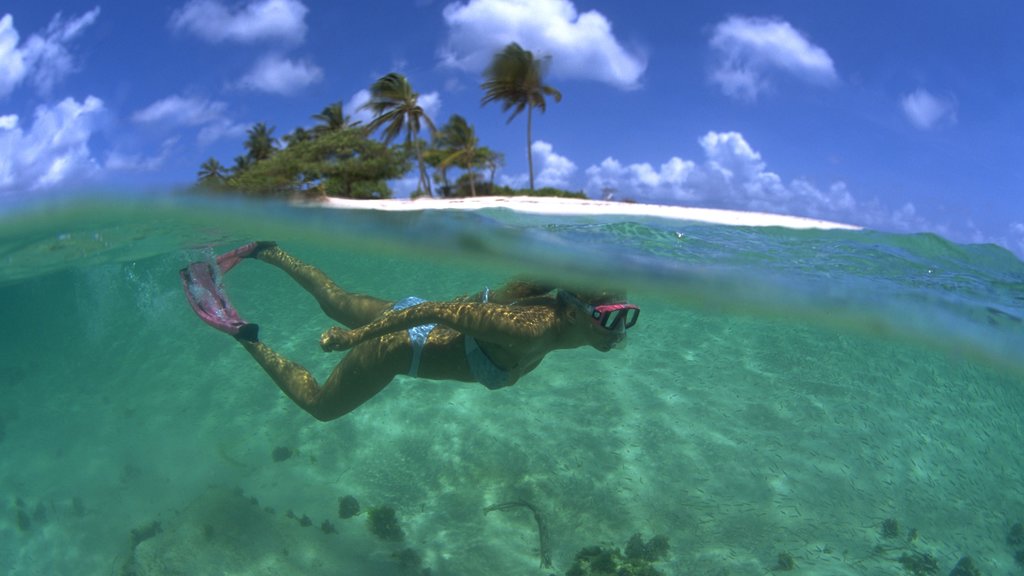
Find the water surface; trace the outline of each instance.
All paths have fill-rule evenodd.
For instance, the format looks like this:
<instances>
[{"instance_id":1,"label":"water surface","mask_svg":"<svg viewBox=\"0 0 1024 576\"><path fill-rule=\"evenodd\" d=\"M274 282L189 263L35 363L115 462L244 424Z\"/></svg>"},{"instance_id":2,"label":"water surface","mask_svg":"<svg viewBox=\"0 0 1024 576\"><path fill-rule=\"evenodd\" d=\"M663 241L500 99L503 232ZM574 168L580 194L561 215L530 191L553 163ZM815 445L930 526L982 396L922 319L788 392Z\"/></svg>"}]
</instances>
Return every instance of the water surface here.
<instances>
[{"instance_id":1,"label":"water surface","mask_svg":"<svg viewBox=\"0 0 1024 576\"><path fill-rule=\"evenodd\" d=\"M943 574L966 554L987 574L1019 571L1007 533L1024 518L1022 407L1024 264L999 247L955 245L935 236L728 226L621 216L537 216L506 211L395 213L349 212L160 195L149 199L93 195L91 199L4 206L0 224L0 494L0 573L14 574L202 573L407 574L564 574L584 546L623 547L634 533L667 536L671 552L653 566L665 573L764 574L789 553L801 573L904 574L900 559L932 559ZM513 388L490 392L480 385L399 377L377 397L342 419L320 424L290 403L234 341L202 324L186 305L176 271L189 262L265 237L321 268L347 289L395 299L410 295L442 300L521 276L626 289L644 313L626 348L606 354L588 349L555 352ZM306 294L279 270L248 261L230 273L226 286L242 316L261 325L261 339L324 379L341 356L319 352L317 337L330 323ZM483 514L486 505L526 499L547 519L553 567L541 570L536 522L527 509ZM392 506L406 535L402 543L379 540L367 528L366 508ZM338 518L338 498L355 495L365 512L351 519ZM407 548L420 556L420 572L401 565ZM898 522L898 536L883 536L886 519ZM291 449L291 458L275 461L277 448Z\"/></svg>"}]
</instances>

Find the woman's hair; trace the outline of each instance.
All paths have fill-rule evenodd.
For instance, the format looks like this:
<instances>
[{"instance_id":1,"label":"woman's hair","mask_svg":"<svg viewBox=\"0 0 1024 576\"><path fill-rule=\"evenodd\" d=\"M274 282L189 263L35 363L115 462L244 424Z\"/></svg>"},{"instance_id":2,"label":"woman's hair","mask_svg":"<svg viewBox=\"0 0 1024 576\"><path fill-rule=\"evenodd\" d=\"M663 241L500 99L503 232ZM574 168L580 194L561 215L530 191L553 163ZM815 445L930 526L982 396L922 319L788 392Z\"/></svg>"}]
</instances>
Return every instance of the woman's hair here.
<instances>
[{"instance_id":1,"label":"woman's hair","mask_svg":"<svg viewBox=\"0 0 1024 576\"><path fill-rule=\"evenodd\" d=\"M568 292L584 303L595 306L604 304L626 302L626 293L622 291L604 290L580 290L568 288L563 290Z\"/></svg>"}]
</instances>

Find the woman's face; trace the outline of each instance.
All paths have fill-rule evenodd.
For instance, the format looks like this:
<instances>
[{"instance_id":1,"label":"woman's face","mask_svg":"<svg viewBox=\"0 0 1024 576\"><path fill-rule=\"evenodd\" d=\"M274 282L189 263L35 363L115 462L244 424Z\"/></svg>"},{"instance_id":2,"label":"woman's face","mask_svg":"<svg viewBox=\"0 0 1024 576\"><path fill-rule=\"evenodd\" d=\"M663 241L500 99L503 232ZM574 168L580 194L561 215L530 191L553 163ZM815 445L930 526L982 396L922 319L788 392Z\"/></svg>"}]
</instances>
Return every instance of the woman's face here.
<instances>
[{"instance_id":1,"label":"woman's face","mask_svg":"<svg viewBox=\"0 0 1024 576\"><path fill-rule=\"evenodd\" d=\"M578 308L573 308L573 321L587 344L600 351L607 352L624 344L627 332L622 324L611 330L605 328L593 320L582 310Z\"/></svg>"}]
</instances>

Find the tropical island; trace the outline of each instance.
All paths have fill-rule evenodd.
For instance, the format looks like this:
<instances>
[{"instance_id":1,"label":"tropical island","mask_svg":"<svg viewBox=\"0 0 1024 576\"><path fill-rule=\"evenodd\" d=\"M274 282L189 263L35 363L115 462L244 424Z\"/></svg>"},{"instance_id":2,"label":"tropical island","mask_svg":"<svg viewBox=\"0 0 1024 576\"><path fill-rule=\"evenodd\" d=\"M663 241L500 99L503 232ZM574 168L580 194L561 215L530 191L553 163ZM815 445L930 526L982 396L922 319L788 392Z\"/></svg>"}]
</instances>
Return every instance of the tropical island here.
<instances>
[{"instance_id":1,"label":"tropical island","mask_svg":"<svg viewBox=\"0 0 1024 576\"><path fill-rule=\"evenodd\" d=\"M334 198L355 199L389 199L393 194L387 182L407 174L415 163L420 178L412 197L460 198L482 196L534 196L586 198L586 194L550 188L535 189L531 146L533 110L546 111L548 97L559 103L562 93L543 82L551 57L538 58L516 43L511 43L495 55L483 75L481 105L500 103L510 122L525 110L529 179L529 189L515 189L495 183L495 174L503 163L504 155L480 144L472 125L455 113L439 129L418 102L419 95L404 75L392 71L377 80L370 88L371 99L363 106L375 115L365 126L346 115L340 102L329 105L312 117L318 123L311 129L300 127L282 137L282 146L273 135L274 128L260 122L248 129L244 154L237 156L229 169L212 157L201 165L196 188L213 193L235 193L250 196L310 200ZM418 136L425 126L430 135L429 143ZM453 181L450 172L453 168L461 171Z\"/></svg>"}]
</instances>

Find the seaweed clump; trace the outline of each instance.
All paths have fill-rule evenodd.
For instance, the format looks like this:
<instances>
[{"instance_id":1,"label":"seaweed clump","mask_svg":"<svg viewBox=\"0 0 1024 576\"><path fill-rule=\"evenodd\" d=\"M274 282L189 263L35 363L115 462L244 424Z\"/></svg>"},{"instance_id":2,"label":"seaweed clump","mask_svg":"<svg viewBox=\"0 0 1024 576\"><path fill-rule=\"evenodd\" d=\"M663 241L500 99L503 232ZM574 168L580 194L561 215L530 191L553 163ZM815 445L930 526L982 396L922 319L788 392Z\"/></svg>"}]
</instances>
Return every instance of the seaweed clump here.
<instances>
[{"instance_id":1,"label":"seaweed clump","mask_svg":"<svg viewBox=\"0 0 1024 576\"><path fill-rule=\"evenodd\" d=\"M1007 544L1013 547L1019 547L1024 545L1024 524L1017 522L1010 529L1007 535Z\"/></svg>"},{"instance_id":2,"label":"seaweed clump","mask_svg":"<svg viewBox=\"0 0 1024 576\"><path fill-rule=\"evenodd\" d=\"M371 532L380 539L387 541L399 542L404 540L404 532L400 526L394 509L388 506L382 506L369 509L368 514L368 526Z\"/></svg>"},{"instance_id":3,"label":"seaweed clump","mask_svg":"<svg viewBox=\"0 0 1024 576\"><path fill-rule=\"evenodd\" d=\"M339 498L339 505L338 514L340 518L345 519L353 517L360 512L360 506L358 500L354 497L350 495L346 495L346 496Z\"/></svg>"},{"instance_id":4,"label":"seaweed clump","mask_svg":"<svg viewBox=\"0 0 1024 576\"><path fill-rule=\"evenodd\" d=\"M783 551L778 554L776 564L773 568L773 570L782 571L788 571L793 570L796 566L794 558L789 552Z\"/></svg>"},{"instance_id":5,"label":"seaweed clump","mask_svg":"<svg viewBox=\"0 0 1024 576\"><path fill-rule=\"evenodd\" d=\"M279 446L274 449L272 453L272 458L274 462L281 462L287 460L293 456L294 452L290 447Z\"/></svg>"},{"instance_id":6,"label":"seaweed clump","mask_svg":"<svg viewBox=\"0 0 1024 576\"><path fill-rule=\"evenodd\" d=\"M653 562L663 559L668 553L669 547L667 537L657 536L645 542L641 534L634 534L626 544L625 553L614 547L608 548L593 546L583 548L576 555L573 564L566 573L566 576L663 576L663 573L653 566Z\"/></svg>"},{"instance_id":7,"label":"seaweed clump","mask_svg":"<svg viewBox=\"0 0 1024 576\"><path fill-rule=\"evenodd\" d=\"M898 521L892 518L888 518L882 522L881 533L882 537L888 539L893 539L898 537L900 532Z\"/></svg>"},{"instance_id":8,"label":"seaweed clump","mask_svg":"<svg viewBox=\"0 0 1024 576\"><path fill-rule=\"evenodd\" d=\"M949 574L949 576L981 576L981 572L974 564L970 556L963 556L958 562Z\"/></svg>"},{"instance_id":9,"label":"seaweed clump","mask_svg":"<svg viewBox=\"0 0 1024 576\"><path fill-rule=\"evenodd\" d=\"M393 553L392 557L397 560L402 574L413 574L419 576L431 576L431 572L430 568L422 566L422 557L417 551L411 548L405 548L400 551Z\"/></svg>"}]
</instances>

